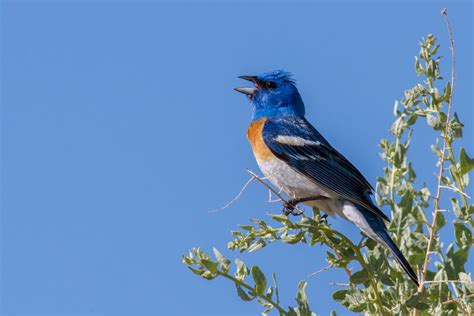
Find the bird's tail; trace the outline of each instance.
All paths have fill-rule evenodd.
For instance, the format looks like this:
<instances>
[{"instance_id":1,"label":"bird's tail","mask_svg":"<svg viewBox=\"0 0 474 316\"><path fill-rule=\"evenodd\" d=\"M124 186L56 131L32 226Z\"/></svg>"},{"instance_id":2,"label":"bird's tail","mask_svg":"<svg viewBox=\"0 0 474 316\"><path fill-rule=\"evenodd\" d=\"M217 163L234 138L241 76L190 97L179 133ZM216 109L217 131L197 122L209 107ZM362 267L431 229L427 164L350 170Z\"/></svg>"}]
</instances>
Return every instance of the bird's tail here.
<instances>
[{"instance_id":1,"label":"bird's tail","mask_svg":"<svg viewBox=\"0 0 474 316\"><path fill-rule=\"evenodd\" d=\"M404 256L394 242L388 233L385 224L382 219L373 213L366 210L360 210L373 232L378 238L379 243L381 240L390 250L396 260L410 278L418 287L419 285L418 277Z\"/></svg>"}]
</instances>

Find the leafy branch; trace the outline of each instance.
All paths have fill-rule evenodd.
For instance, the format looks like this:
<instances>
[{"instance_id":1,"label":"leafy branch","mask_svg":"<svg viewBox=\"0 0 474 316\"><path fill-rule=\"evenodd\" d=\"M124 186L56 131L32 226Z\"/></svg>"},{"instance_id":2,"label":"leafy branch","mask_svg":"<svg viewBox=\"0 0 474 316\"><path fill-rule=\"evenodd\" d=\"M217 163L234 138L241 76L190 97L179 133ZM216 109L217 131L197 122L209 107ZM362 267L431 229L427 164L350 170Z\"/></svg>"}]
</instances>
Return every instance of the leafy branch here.
<instances>
[{"instance_id":1,"label":"leafy branch","mask_svg":"<svg viewBox=\"0 0 474 316\"><path fill-rule=\"evenodd\" d=\"M392 220L387 226L394 240L413 267L419 267L420 287L416 287L393 260L385 247L364 236L356 243L340 232L333 229L317 209L313 209L311 215L301 212L301 216L293 220L284 215L268 214L270 220L255 219L231 232L233 238L228 244L228 250L252 253L263 249L273 243L279 242L290 245L304 243L310 246L322 245L326 251L328 265L317 273L334 269L343 269L348 281L331 283L345 288L333 291L333 299L354 312L383 315L402 314L424 315L433 314L457 314L472 315L474 311L474 284L466 267L470 249L473 245L474 207L466 193L469 182L469 173L474 167L474 159L469 156L465 148L459 148L459 155L454 154L458 147L456 141L461 138L463 125L453 106L455 53L453 36L446 9L441 12L445 18L450 39L451 54L451 80L444 82L441 76L439 48L433 35L429 35L420 42L420 50L415 62L415 71L422 78L421 82L404 92L404 97L396 103L393 112L395 119L390 129L390 137L380 141L381 157L386 163L382 176L378 177L376 187L376 199L378 204L391 212ZM193 272L206 279L222 277L234 283L239 297L245 301L257 301L265 308L264 315L275 310L281 315L312 315L305 290L307 282L301 280L296 298L297 306L285 308L280 303L275 276L273 274L273 285L268 286L266 277L259 267L254 266L250 269L241 261L236 258L235 273L230 275L230 261L215 249L216 262L199 249L193 249L188 256L183 256L183 261ZM435 195L431 194L428 183L418 181L413 160L409 156L417 125L424 121L437 137L431 148L436 157ZM245 186L255 181L264 185L283 202L287 202L281 194L253 172L248 170L252 177ZM440 232L448 227L447 218L452 222L451 230L454 235L454 242L445 246L440 238ZM247 281L251 275L253 283Z\"/></svg>"},{"instance_id":2,"label":"leafy branch","mask_svg":"<svg viewBox=\"0 0 474 316\"><path fill-rule=\"evenodd\" d=\"M277 310L280 315L297 316L311 316L316 315L310 310L306 293L307 282L301 281L298 286L298 291L296 299L298 307L289 307L287 310L280 305L279 293L275 274L272 274L273 285L267 286L267 279L265 275L258 266L253 266L249 269L244 262L238 259L235 260L236 270L233 275L229 273L231 265L230 261L226 258L215 248L213 248L216 261L211 260L210 256L198 248L193 248L187 256L183 256L183 261L192 272L208 280L211 280L217 277L222 277L230 280L235 284L238 296L245 301L251 301L256 299L259 303L265 307L263 314L267 314L273 309ZM251 275L254 285L245 282L249 275Z\"/></svg>"}]
</instances>

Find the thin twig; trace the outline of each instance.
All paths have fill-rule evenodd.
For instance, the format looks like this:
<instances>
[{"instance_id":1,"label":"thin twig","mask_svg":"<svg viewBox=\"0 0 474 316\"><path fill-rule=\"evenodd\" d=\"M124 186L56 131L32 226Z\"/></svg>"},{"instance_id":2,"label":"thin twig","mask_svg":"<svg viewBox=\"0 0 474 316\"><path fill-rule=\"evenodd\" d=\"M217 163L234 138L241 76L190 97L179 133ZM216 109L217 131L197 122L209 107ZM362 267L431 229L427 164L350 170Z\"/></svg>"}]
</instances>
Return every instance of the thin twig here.
<instances>
[{"instance_id":1,"label":"thin twig","mask_svg":"<svg viewBox=\"0 0 474 316\"><path fill-rule=\"evenodd\" d=\"M264 180L251 170L250 169L246 169L247 172L252 175L252 177L263 185L268 189L283 202L286 203L288 203L288 201L278 192L272 187L264 181ZM295 209L299 211L302 214L304 214L304 211L299 208L296 206L295 205Z\"/></svg>"},{"instance_id":2,"label":"thin twig","mask_svg":"<svg viewBox=\"0 0 474 316\"><path fill-rule=\"evenodd\" d=\"M254 181L256 179L253 177L251 177L245 184L236 196L226 204L222 207L214 210L208 211L211 213L219 212L227 208L231 205L238 200L250 183Z\"/></svg>"},{"instance_id":3,"label":"thin twig","mask_svg":"<svg viewBox=\"0 0 474 316\"><path fill-rule=\"evenodd\" d=\"M275 199L267 201L269 203L278 203L283 201L279 199ZM269 192L271 193L270 190Z\"/></svg>"},{"instance_id":4,"label":"thin twig","mask_svg":"<svg viewBox=\"0 0 474 316\"><path fill-rule=\"evenodd\" d=\"M330 285L341 286L346 286L350 287L351 285L352 284L344 283L329 283Z\"/></svg>"},{"instance_id":5,"label":"thin twig","mask_svg":"<svg viewBox=\"0 0 474 316\"><path fill-rule=\"evenodd\" d=\"M470 199L471 197L469 195L462 191L457 188L442 185L441 188L448 189L452 191L460 194Z\"/></svg>"},{"instance_id":6,"label":"thin twig","mask_svg":"<svg viewBox=\"0 0 474 316\"><path fill-rule=\"evenodd\" d=\"M421 281L417 292L422 292L430 260L430 253L437 235L437 229L436 224L439 211L439 206L441 197L442 185L442 179L444 171L445 154L448 146L447 138L448 136L449 124L446 124L445 127L443 141L443 148L440 157L437 190L436 196L434 200L434 211L429 240L421 274ZM445 18L447 28L449 33L452 63L451 64L451 91L448 103L448 110L446 116L446 123L449 123L452 107L452 97L454 92L455 68L455 48L453 35L446 8L445 8L440 12Z\"/></svg>"},{"instance_id":7,"label":"thin twig","mask_svg":"<svg viewBox=\"0 0 474 316\"><path fill-rule=\"evenodd\" d=\"M459 303L460 300L462 300L462 298L456 298L458 299L454 299L443 302L442 304L445 305L452 303ZM465 295L465 298L474 298L474 294L467 294L469 295Z\"/></svg>"},{"instance_id":8,"label":"thin twig","mask_svg":"<svg viewBox=\"0 0 474 316\"><path fill-rule=\"evenodd\" d=\"M266 202L271 203L276 203L281 201L281 199L272 199L272 191L269 190L268 193L268 201ZM283 192L282 191L280 188L279 193ZM263 177L262 179L264 179Z\"/></svg>"},{"instance_id":9,"label":"thin twig","mask_svg":"<svg viewBox=\"0 0 474 316\"><path fill-rule=\"evenodd\" d=\"M263 178L259 177L256 173L249 169L246 169L246 173L247 172L252 175L253 178L262 184L274 194L283 201L286 202L286 199L278 192L275 189L265 182Z\"/></svg>"},{"instance_id":10,"label":"thin twig","mask_svg":"<svg viewBox=\"0 0 474 316\"><path fill-rule=\"evenodd\" d=\"M424 284L432 284L449 283L458 283L473 284L474 282L472 281L453 280L452 280L441 280L437 281L425 281Z\"/></svg>"},{"instance_id":11,"label":"thin twig","mask_svg":"<svg viewBox=\"0 0 474 316\"><path fill-rule=\"evenodd\" d=\"M329 265L319 270L308 275L308 277L313 277L320 273L321 273L330 269L334 267L334 264L329 264Z\"/></svg>"}]
</instances>

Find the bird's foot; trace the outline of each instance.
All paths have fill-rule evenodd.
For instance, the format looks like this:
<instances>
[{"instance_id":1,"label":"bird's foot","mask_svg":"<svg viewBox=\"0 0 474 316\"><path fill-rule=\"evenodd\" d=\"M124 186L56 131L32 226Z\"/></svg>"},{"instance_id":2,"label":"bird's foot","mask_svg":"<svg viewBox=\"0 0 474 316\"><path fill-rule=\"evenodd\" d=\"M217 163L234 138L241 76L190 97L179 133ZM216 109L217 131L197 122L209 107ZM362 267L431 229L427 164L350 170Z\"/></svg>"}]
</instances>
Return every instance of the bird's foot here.
<instances>
[{"instance_id":1,"label":"bird's foot","mask_svg":"<svg viewBox=\"0 0 474 316\"><path fill-rule=\"evenodd\" d=\"M297 216L302 214L303 212L295 208L299 202L299 199L293 199L283 203L283 211L282 211L285 216L289 216L290 214L294 216Z\"/></svg>"},{"instance_id":2,"label":"bird's foot","mask_svg":"<svg viewBox=\"0 0 474 316\"><path fill-rule=\"evenodd\" d=\"M329 214L324 214L320 217L319 222L319 224L328 223L327 221L328 215Z\"/></svg>"},{"instance_id":3,"label":"bird's foot","mask_svg":"<svg viewBox=\"0 0 474 316\"><path fill-rule=\"evenodd\" d=\"M283 214L287 216L291 214L292 215L297 216L302 214L303 212L297 209L296 208L296 207L299 203L313 201L325 199L327 198L324 196L310 196L308 197L298 198L292 199L288 201L283 203L284 208L283 209Z\"/></svg>"}]
</instances>

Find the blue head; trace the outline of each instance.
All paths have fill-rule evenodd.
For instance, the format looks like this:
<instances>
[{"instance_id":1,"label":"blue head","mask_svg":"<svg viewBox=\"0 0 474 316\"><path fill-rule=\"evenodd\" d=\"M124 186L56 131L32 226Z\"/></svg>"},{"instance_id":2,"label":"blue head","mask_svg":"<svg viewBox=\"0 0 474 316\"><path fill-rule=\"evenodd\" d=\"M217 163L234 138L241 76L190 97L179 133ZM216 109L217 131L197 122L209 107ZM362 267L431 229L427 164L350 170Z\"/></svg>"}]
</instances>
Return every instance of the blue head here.
<instances>
[{"instance_id":1,"label":"blue head","mask_svg":"<svg viewBox=\"0 0 474 316\"><path fill-rule=\"evenodd\" d=\"M290 73L280 70L275 71L256 76L240 76L239 78L253 82L255 87L235 88L236 91L246 94L253 106L253 119L264 117L298 116L303 117L305 113L304 104L292 78Z\"/></svg>"}]
</instances>

